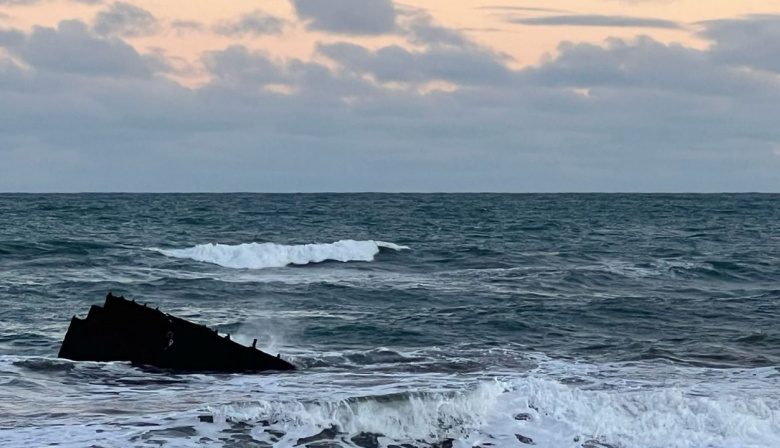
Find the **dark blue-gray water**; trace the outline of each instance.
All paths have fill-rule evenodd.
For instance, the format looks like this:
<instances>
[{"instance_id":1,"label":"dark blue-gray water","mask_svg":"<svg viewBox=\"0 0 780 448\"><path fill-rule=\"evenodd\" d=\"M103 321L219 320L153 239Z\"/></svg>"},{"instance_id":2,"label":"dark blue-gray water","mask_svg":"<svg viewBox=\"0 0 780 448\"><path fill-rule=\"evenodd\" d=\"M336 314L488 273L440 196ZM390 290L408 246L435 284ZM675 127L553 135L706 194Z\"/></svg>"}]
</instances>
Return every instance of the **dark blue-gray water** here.
<instances>
[{"instance_id":1,"label":"dark blue-gray water","mask_svg":"<svg viewBox=\"0 0 780 448\"><path fill-rule=\"evenodd\" d=\"M360 446L406 444L414 446L525 446L586 448L735 447L780 447L780 307L780 195L411 195L109 194L105 195L0 195L0 446L152 446ZM302 367L296 373L259 375L187 375L146 371L121 363L75 363L55 358L71 316L83 316L110 291L219 329L245 343L258 337L263 348ZM304 439L321 433L324 442ZM214 423L200 422L203 415L213 416Z\"/></svg>"}]
</instances>

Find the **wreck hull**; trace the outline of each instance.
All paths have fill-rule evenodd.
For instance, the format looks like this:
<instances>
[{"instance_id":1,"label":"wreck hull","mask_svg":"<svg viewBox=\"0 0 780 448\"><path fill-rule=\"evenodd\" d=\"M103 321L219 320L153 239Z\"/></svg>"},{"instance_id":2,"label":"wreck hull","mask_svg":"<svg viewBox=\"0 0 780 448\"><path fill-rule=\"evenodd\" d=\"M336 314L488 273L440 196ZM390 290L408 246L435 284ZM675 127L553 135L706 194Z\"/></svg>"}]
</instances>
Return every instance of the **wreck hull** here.
<instances>
[{"instance_id":1,"label":"wreck hull","mask_svg":"<svg viewBox=\"0 0 780 448\"><path fill-rule=\"evenodd\" d=\"M57 357L78 361L128 361L135 364L186 371L241 372L253 372L269 370L294 370L294 366L286 361L251 347L244 346L219 335L211 329L113 295L109 293L103 307L92 306L86 319L73 317Z\"/></svg>"}]
</instances>

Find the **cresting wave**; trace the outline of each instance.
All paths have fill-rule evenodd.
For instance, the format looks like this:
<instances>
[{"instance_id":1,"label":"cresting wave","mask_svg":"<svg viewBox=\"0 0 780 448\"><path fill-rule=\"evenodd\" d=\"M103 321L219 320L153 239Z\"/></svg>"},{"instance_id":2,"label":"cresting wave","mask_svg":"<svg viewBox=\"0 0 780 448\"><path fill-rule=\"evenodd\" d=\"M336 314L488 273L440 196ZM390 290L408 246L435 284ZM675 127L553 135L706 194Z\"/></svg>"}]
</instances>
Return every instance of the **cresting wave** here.
<instances>
[{"instance_id":1,"label":"cresting wave","mask_svg":"<svg viewBox=\"0 0 780 448\"><path fill-rule=\"evenodd\" d=\"M296 446L307 438L313 442L318 437L336 442L337 446L353 446L356 438L377 437L380 446L441 447L450 439L455 447L518 447L532 445L542 448L721 448L734 447L769 448L780 444L780 411L771 399L734 396L706 397L678 388L667 388L629 391L589 390L543 378L527 377L482 382L474 390L454 392L406 393L338 400L242 403L211 409L216 421L238 422L284 429L277 440L267 440L280 446Z\"/></svg>"},{"instance_id":2,"label":"cresting wave","mask_svg":"<svg viewBox=\"0 0 780 448\"><path fill-rule=\"evenodd\" d=\"M29 383L31 389L24 399L37 404L24 415L2 414L0 427L9 420L28 423L0 433L0 446L21 446L33 438L41 444L59 443L63 446L84 446L97 443L106 446L135 446L154 443L164 446L237 446L318 447L492 448L533 446L537 448L768 448L780 447L780 409L777 404L775 369L767 368L733 371L681 368L683 376L707 377L710 381L673 381L674 385L634 380L635 384L588 384L580 365L555 360L554 364L568 379L554 379L540 371L526 375L504 373L469 376L433 374L407 376L403 374L371 376L311 371L300 377L250 376L169 378L144 374L125 364L82 365L56 359L4 357L0 357L0 373L36 372L30 377L13 381ZM50 397L41 380L63 377L97 380L99 391L132 384L133 388L124 391L124 398L143 414L129 413L118 420L103 399L62 402L62 397ZM174 390L184 388L200 391L195 400L171 408L165 398ZM72 407L91 412L88 425L73 424L72 417L59 411ZM612 373L619 377L631 377L630 369Z\"/></svg>"},{"instance_id":3,"label":"cresting wave","mask_svg":"<svg viewBox=\"0 0 780 448\"><path fill-rule=\"evenodd\" d=\"M328 260L345 262L356 261L373 261L375 255L383 248L399 251L409 249L409 247L387 242L368 240L364 241L348 240L341 240L336 242L327 244L284 245L272 243L253 243L234 245L215 244L211 243L199 245L185 249L167 249L153 248L149 249L170 257L186 259L215 264L228 268L241 269L258 269L280 267L291 265L305 265L311 263L318 263Z\"/></svg>"}]
</instances>

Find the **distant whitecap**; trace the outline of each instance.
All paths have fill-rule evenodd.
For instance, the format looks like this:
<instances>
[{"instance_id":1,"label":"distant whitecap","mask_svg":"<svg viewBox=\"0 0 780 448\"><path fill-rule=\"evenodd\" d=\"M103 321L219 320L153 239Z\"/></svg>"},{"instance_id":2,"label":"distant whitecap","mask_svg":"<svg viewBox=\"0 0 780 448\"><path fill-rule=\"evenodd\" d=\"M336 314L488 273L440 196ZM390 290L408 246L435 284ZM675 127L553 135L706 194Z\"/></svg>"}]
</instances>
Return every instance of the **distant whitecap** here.
<instances>
[{"instance_id":1,"label":"distant whitecap","mask_svg":"<svg viewBox=\"0 0 780 448\"><path fill-rule=\"evenodd\" d=\"M410 249L409 247L386 242L369 240L364 241L348 240L343 240L332 243L323 244L285 245L270 243L252 243L235 245L215 244L203 244L184 249L152 249L166 256L216 264L227 268L244 269L258 269L318 263L328 260L345 262L358 261L368 262L373 260L375 255L383 248L397 251Z\"/></svg>"}]
</instances>

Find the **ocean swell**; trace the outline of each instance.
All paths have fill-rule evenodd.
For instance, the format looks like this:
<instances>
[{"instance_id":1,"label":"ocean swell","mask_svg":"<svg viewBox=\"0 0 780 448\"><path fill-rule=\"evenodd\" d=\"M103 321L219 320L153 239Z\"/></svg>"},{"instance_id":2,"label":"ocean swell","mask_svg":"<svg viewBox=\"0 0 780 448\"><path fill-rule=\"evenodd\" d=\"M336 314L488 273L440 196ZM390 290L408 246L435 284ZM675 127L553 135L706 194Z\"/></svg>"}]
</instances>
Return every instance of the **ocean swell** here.
<instances>
[{"instance_id":1,"label":"ocean swell","mask_svg":"<svg viewBox=\"0 0 780 448\"><path fill-rule=\"evenodd\" d=\"M364 241L348 240L341 240L336 242L327 244L284 245L272 243L253 243L234 245L215 244L211 243L199 245L184 249L164 249L154 248L150 249L170 257L188 259L203 262L216 264L224 267L238 269L258 269L280 267L291 265L305 265L311 263L318 263L328 260L345 262L356 261L373 261L375 255L383 248L399 251L410 248L387 242L368 240Z\"/></svg>"}]
</instances>

